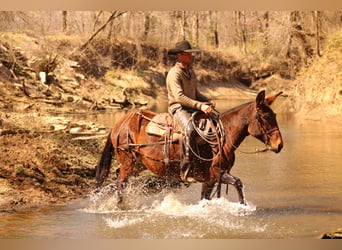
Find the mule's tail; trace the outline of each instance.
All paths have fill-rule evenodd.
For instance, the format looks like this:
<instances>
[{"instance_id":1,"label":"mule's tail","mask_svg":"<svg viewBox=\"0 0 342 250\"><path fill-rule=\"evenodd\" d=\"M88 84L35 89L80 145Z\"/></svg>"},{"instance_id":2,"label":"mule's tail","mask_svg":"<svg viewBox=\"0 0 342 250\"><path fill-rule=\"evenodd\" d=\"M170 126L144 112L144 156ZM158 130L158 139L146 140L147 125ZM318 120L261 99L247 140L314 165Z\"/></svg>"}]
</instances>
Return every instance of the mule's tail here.
<instances>
[{"instance_id":1,"label":"mule's tail","mask_svg":"<svg viewBox=\"0 0 342 250\"><path fill-rule=\"evenodd\" d=\"M112 160L114 152L114 148L112 143L111 140L111 133L109 133L104 149L102 153L100 161L96 168L96 187L100 187L108 176L111 165Z\"/></svg>"}]
</instances>

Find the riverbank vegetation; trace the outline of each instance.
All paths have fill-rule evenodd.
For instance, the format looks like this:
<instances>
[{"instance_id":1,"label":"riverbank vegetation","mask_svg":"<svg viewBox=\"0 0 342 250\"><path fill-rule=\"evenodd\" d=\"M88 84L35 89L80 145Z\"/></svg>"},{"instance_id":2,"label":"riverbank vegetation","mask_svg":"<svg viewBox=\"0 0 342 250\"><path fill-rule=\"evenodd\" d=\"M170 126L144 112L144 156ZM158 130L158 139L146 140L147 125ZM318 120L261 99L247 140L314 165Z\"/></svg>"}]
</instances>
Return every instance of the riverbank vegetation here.
<instances>
[{"instance_id":1,"label":"riverbank vegetation","mask_svg":"<svg viewBox=\"0 0 342 250\"><path fill-rule=\"evenodd\" d=\"M334 54L340 51L333 43L338 43L339 35L335 35L329 46L329 37L339 33L342 25L341 12L315 11L147 11L143 12L113 11L35 11L33 12L0 12L1 43L0 52L1 66L1 79L20 85L26 96L33 98L47 96L59 105L67 103L77 103L79 107L86 107L94 109L103 109L107 106L122 106L146 104L164 91L165 75L174 62L174 58L168 57L165 52L178 40L187 39L195 46L202 49L201 53L196 54L195 65L201 85L213 89L223 83L228 87L244 86L255 89L265 88L272 91L282 90L289 95L296 89L298 97L310 98L308 94L302 96L301 90L294 81L300 75L304 75L310 65L316 62L327 53ZM289 108L302 112L305 107L312 111L312 106L297 104ZM317 79L311 79L317 83L326 67L315 69ZM333 64L337 58L332 58L328 62ZM328 80L323 85L332 85ZM326 94L328 99L333 94Z\"/></svg>"},{"instance_id":2,"label":"riverbank vegetation","mask_svg":"<svg viewBox=\"0 0 342 250\"><path fill-rule=\"evenodd\" d=\"M167 49L183 38L190 40L193 46L201 48L201 52L195 55L195 65L201 88L216 97L223 98L225 90L232 99L236 89L243 90L246 95L266 88L270 94L283 90L288 99L287 108L306 118L319 120L333 117L337 120L341 119L342 65L342 16L341 12L309 11L152 11L148 12L100 11L35 11L31 12L0 12L0 145L2 149L0 153L0 210L6 211L54 202L60 202L87 195L94 187L93 173L103 145L108 128L90 121L68 120L63 114L99 112L99 110L126 109L137 107L148 108L160 98L165 98L165 75L176 59L166 55ZM77 135L88 135L82 140L74 140Z\"/></svg>"}]
</instances>

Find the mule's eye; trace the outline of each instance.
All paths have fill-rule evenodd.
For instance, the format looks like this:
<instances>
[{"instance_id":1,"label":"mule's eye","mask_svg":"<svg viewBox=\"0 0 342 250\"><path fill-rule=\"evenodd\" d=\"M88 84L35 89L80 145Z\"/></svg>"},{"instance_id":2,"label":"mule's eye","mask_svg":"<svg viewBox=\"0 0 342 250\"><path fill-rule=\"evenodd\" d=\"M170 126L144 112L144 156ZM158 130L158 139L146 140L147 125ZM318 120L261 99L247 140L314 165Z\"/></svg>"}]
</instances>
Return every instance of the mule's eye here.
<instances>
[{"instance_id":1,"label":"mule's eye","mask_svg":"<svg viewBox=\"0 0 342 250\"><path fill-rule=\"evenodd\" d=\"M268 120L270 118L270 114L268 113L266 113L261 116L266 120Z\"/></svg>"},{"instance_id":2,"label":"mule's eye","mask_svg":"<svg viewBox=\"0 0 342 250\"><path fill-rule=\"evenodd\" d=\"M271 113L266 113L261 116L266 120L270 119L272 115ZM273 116L276 117L276 115L277 114L273 113Z\"/></svg>"}]
</instances>

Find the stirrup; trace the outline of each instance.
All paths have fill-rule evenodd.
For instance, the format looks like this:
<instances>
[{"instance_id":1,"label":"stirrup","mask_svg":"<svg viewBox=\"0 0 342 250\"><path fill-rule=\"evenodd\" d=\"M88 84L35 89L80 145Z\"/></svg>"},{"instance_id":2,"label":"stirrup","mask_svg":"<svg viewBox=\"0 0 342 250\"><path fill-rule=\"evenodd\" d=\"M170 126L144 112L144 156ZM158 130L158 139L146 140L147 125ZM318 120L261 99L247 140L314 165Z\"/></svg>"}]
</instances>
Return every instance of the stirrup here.
<instances>
[{"instance_id":1,"label":"stirrup","mask_svg":"<svg viewBox=\"0 0 342 250\"><path fill-rule=\"evenodd\" d=\"M182 175L181 178L182 182L187 183L196 183L197 181L192 177L188 177L184 178Z\"/></svg>"},{"instance_id":2,"label":"stirrup","mask_svg":"<svg viewBox=\"0 0 342 250\"><path fill-rule=\"evenodd\" d=\"M189 171L191 166L189 162L188 165L184 173L183 170L184 167L182 167L180 174L181 179L183 182L192 183L198 182L192 177L187 177Z\"/></svg>"}]
</instances>

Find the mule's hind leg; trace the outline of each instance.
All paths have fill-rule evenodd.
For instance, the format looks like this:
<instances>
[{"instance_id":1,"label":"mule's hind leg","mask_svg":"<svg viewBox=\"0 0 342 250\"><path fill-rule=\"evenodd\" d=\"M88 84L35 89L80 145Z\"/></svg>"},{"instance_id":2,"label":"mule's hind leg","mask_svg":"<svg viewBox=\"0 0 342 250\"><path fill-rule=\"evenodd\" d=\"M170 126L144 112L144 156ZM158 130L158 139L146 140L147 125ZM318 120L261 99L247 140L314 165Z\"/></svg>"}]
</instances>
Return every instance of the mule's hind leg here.
<instances>
[{"instance_id":1,"label":"mule's hind leg","mask_svg":"<svg viewBox=\"0 0 342 250\"><path fill-rule=\"evenodd\" d=\"M231 175L227 172L226 172L222 175L221 179L222 183L226 184L230 184L233 185L236 189L238 193L239 198L239 202L244 205L246 205L246 203L243 191L243 185L240 179Z\"/></svg>"}]
</instances>

